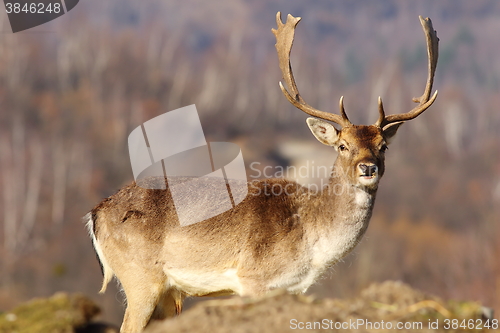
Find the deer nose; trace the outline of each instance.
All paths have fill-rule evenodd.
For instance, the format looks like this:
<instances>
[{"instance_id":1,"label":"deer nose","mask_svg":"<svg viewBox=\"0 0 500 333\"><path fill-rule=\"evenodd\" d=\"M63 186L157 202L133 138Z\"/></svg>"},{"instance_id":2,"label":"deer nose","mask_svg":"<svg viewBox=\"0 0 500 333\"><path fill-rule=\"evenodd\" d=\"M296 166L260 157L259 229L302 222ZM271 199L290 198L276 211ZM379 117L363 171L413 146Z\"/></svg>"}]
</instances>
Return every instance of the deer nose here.
<instances>
[{"instance_id":1,"label":"deer nose","mask_svg":"<svg viewBox=\"0 0 500 333\"><path fill-rule=\"evenodd\" d=\"M361 172L362 176L367 176L371 177L376 174L378 169L376 165L371 163L368 164L362 163L363 164L359 164L358 167Z\"/></svg>"}]
</instances>

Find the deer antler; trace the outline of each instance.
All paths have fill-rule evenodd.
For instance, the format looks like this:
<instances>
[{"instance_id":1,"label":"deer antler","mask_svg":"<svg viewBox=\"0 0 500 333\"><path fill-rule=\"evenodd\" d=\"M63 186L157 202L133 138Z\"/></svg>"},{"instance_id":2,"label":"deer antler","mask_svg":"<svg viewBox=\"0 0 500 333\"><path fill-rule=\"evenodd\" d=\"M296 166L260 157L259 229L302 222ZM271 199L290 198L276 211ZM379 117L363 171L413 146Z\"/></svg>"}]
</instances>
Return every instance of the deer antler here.
<instances>
[{"instance_id":1,"label":"deer antler","mask_svg":"<svg viewBox=\"0 0 500 333\"><path fill-rule=\"evenodd\" d=\"M418 98L413 98L414 103L415 102L420 104L407 113L397 114L386 116L380 96L378 101L379 107L379 118L375 124L377 126L383 128L393 123L407 121L415 118L425 111L429 107L431 106L437 97L438 91L436 90L432 97L430 96L434 79L434 76L437 64L438 56L438 45L439 39L436 32L433 28L431 19L419 16L420 22L424 31L426 38L428 58L428 76L426 86L423 95Z\"/></svg>"},{"instance_id":2,"label":"deer antler","mask_svg":"<svg viewBox=\"0 0 500 333\"><path fill-rule=\"evenodd\" d=\"M300 95L295 82L290 62L290 54L294 38L295 27L301 19L300 17L294 17L288 13L287 19L285 25L281 20L281 14L279 11L276 16L277 29L272 29L277 41L275 45L278 53L279 63L283 78L290 92L280 83L280 87L283 93L290 103L299 109L308 114L315 117L334 122L343 127L352 125L345 112L343 105L343 97L340 98L339 105L341 115L334 114L318 110L308 105Z\"/></svg>"}]
</instances>

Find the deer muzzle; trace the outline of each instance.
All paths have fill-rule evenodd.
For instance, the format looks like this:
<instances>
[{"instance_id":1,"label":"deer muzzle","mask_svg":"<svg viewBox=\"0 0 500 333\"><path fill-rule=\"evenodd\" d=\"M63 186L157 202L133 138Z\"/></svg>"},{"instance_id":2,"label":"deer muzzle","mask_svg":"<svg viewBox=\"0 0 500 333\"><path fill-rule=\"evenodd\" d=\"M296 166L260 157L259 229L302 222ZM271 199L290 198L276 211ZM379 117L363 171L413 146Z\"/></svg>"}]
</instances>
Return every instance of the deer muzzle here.
<instances>
[{"instance_id":1,"label":"deer muzzle","mask_svg":"<svg viewBox=\"0 0 500 333\"><path fill-rule=\"evenodd\" d=\"M375 164L371 163L361 163L357 165L360 172L360 175L361 177L372 178L376 176L378 171L378 167Z\"/></svg>"}]
</instances>

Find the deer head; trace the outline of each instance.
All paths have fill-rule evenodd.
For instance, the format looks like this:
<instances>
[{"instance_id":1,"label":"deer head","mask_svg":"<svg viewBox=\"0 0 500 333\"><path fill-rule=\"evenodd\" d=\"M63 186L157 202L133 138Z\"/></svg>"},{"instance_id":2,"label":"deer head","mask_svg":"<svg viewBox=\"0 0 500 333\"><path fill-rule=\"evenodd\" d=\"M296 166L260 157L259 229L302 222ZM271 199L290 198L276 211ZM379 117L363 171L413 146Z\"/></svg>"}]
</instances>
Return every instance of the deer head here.
<instances>
[{"instance_id":1,"label":"deer head","mask_svg":"<svg viewBox=\"0 0 500 333\"><path fill-rule=\"evenodd\" d=\"M278 28L272 30L277 39L276 46L282 75L288 89L286 89L280 81L280 87L283 93L290 103L299 109L316 118L308 118L307 123L314 136L323 144L334 147L338 152L338 157L334 167L334 173L341 171L346 175L349 184L375 190L381 177L384 173L384 153L400 126L406 121L415 118L432 105L437 96L437 91L431 96L433 82L438 56L438 38L430 19L419 17L422 26L426 37L428 56L428 79L423 95L412 100L419 104L408 112L386 116L381 97L378 101L379 119L372 125L355 125L350 122L345 111L342 96L339 103L340 115L318 110L307 104L299 93L292 71L290 60L290 54L294 38L295 29L301 18L288 15L285 24L281 20L281 13L278 11L276 18ZM324 120L330 121L340 126L339 130Z\"/></svg>"}]
</instances>

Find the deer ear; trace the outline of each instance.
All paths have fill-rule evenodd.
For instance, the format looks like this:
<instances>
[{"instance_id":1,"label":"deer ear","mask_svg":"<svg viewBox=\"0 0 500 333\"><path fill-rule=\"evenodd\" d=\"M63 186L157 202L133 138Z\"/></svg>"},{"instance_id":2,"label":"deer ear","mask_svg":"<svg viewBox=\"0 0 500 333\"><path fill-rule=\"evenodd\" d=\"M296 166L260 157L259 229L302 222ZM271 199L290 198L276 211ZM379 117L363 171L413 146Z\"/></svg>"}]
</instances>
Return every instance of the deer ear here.
<instances>
[{"instance_id":1,"label":"deer ear","mask_svg":"<svg viewBox=\"0 0 500 333\"><path fill-rule=\"evenodd\" d=\"M388 125L383 129L383 133L385 137L387 144L390 144L396 133L399 128L404 122L397 122Z\"/></svg>"},{"instance_id":2,"label":"deer ear","mask_svg":"<svg viewBox=\"0 0 500 333\"><path fill-rule=\"evenodd\" d=\"M306 120L310 130L317 139L319 141L324 144L329 146L333 146L337 142L339 138L339 131L332 125L324 121L320 120L316 118L311 118L311 117Z\"/></svg>"}]
</instances>

